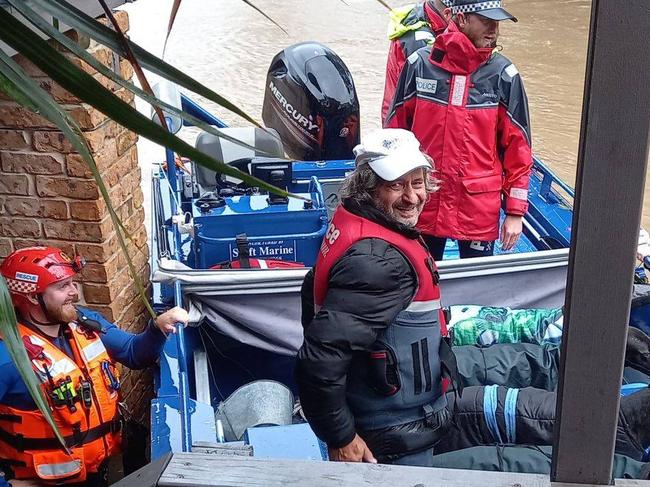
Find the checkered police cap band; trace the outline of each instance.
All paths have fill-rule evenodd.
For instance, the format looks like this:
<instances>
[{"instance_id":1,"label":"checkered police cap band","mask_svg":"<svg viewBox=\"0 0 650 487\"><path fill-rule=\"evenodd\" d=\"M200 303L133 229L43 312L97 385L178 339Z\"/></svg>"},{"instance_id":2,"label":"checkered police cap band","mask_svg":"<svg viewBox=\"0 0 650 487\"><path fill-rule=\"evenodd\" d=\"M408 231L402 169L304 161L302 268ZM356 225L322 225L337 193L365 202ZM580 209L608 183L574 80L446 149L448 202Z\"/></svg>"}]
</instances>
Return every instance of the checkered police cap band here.
<instances>
[{"instance_id":1,"label":"checkered police cap band","mask_svg":"<svg viewBox=\"0 0 650 487\"><path fill-rule=\"evenodd\" d=\"M10 292L13 292L26 294L36 292L37 288L37 284L35 283L28 282L7 278L6 279L8 288Z\"/></svg>"},{"instance_id":2,"label":"checkered police cap band","mask_svg":"<svg viewBox=\"0 0 650 487\"><path fill-rule=\"evenodd\" d=\"M447 7L447 8L451 8L453 4L453 0L441 0L441 3Z\"/></svg>"},{"instance_id":3,"label":"checkered police cap band","mask_svg":"<svg viewBox=\"0 0 650 487\"><path fill-rule=\"evenodd\" d=\"M490 1L478 2L456 5L452 6L452 14L463 13L472 13L479 12L485 10L498 8L502 8L501 0L488 0Z\"/></svg>"}]
</instances>

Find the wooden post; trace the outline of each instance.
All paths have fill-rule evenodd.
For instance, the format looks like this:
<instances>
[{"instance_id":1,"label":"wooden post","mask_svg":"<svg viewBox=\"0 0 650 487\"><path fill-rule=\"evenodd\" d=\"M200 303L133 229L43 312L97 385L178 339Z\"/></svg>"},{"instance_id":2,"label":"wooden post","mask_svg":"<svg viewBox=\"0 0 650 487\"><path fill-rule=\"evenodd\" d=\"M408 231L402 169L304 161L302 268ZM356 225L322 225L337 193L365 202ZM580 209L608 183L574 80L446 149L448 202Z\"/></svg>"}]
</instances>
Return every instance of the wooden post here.
<instances>
[{"instance_id":1,"label":"wooden post","mask_svg":"<svg viewBox=\"0 0 650 487\"><path fill-rule=\"evenodd\" d=\"M650 13L647 0L593 0L576 185L576 193L566 298L566 322L563 340L551 480L557 482L610 485L629 308L635 256L645 180L650 124L650 50L646 44Z\"/></svg>"}]
</instances>

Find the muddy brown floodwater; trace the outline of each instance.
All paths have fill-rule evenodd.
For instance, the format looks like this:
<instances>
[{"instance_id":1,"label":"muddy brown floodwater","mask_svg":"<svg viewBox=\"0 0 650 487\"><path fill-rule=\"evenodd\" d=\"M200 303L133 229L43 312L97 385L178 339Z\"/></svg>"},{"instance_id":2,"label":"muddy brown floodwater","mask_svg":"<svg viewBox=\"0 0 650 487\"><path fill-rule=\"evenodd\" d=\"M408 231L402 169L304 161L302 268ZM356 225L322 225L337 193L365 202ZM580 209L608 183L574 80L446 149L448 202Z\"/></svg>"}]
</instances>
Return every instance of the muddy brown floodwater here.
<instances>
[{"instance_id":1,"label":"muddy brown floodwater","mask_svg":"<svg viewBox=\"0 0 650 487\"><path fill-rule=\"evenodd\" d=\"M230 99L260 121L266 72L272 58L281 49L294 43L310 40L322 42L339 54L352 72L360 100L363 131L380 126L379 114L384 82L384 73L388 41L386 37L387 10L375 0L259 0L253 2L277 21L288 31L288 36L240 0L183 0L164 59ZM563 179L573 187L575 178L591 2L587 0L505 0L505 6L519 19L518 23L502 22L500 43L504 54L516 64L523 77L530 103L534 152ZM126 6L130 14L132 39L160 56L171 5L171 0L139 0ZM231 125L242 125L241 121L224 110L198 99ZM141 164L161 157L150 144L141 143ZM642 225L650 229L650 192L646 192ZM393 7L402 2L388 1Z\"/></svg>"}]
</instances>

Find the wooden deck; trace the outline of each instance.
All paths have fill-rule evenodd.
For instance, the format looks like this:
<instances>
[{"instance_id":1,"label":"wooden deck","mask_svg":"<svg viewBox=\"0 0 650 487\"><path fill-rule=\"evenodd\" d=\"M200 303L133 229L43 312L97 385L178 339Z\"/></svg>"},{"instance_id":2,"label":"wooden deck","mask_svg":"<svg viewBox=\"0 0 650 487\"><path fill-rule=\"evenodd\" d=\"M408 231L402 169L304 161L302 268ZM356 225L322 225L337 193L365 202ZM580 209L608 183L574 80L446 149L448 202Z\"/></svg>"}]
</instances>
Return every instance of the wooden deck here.
<instances>
[{"instance_id":1,"label":"wooden deck","mask_svg":"<svg viewBox=\"0 0 650 487\"><path fill-rule=\"evenodd\" d=\"M158 481L157 486L264 487L296 486L319 487L450 487L561 487L551 483L548 475L508 473L399 466L291 460L273 460L194 453L190 454L178 453L174 455ZM649 487L650 481L617 480L616 485L622 487Z\"/></svg>"}]
</instances>

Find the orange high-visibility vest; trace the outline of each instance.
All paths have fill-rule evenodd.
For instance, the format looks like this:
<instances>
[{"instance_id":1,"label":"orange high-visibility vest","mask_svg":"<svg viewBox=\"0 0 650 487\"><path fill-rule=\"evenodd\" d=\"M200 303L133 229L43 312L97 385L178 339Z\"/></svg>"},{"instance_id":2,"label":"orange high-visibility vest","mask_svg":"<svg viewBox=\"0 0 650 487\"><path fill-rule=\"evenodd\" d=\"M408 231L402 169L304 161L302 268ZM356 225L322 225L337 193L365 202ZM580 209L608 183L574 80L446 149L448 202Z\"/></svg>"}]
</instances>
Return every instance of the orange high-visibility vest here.
<instances>
[{"instance_id":1,"label":"orange high-visibility vest","mask_svg":"<svg viewBox=\"0 0 650 487\"><path fill-rule=\"evenodd\" d=\"M121 424L118 406L118 391L112 389L111 373L117 380L118 373L98 335L71 323L68 342L74 354L74 361L39 333L21 324L17 325L31 359L33 368L41 383L41 388L49 403L56 424L72 454L66 453L55 436L52 429L39 410L26 411L0 405L0 462L10 465L17 479L35 478L59 484L85 481L88 474L97 473L104 460L120 451Z\"/></svg>"}]
</instances>

